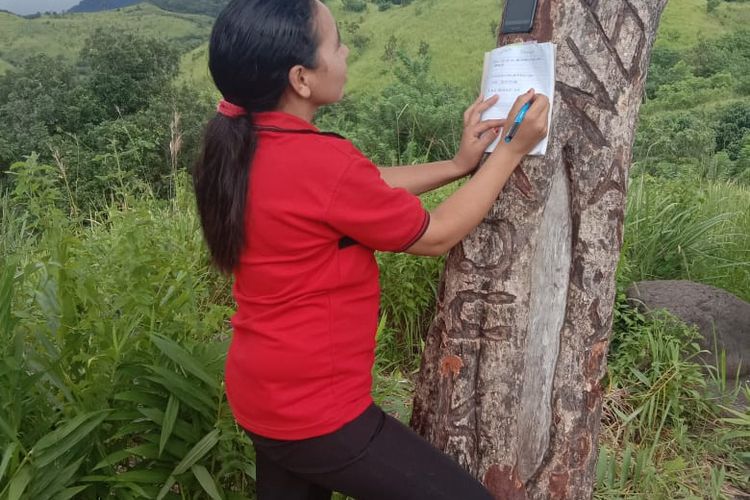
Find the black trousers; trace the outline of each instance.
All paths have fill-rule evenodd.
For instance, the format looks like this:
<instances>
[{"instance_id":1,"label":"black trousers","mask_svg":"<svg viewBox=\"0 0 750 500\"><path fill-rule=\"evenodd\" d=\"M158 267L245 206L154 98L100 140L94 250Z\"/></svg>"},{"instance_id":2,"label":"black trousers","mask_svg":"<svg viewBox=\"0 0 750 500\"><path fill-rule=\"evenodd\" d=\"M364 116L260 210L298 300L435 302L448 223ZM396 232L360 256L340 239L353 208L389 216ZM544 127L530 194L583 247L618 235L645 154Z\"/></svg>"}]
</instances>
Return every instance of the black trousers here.
<instances>
[{"instance_id":1,"label":"black trousers","mask_svg":"<svg viewBox=\"0 0 750 500\"><path fill-rule=\"evenodd\" d=\"M452 459L431 445L407 427L373 404L360 416L337 431L323 436L297 441L282 441L265 438L248 432L256 448L257 488L258 500L329 500L334 490L360 500L492 500L491 494Z\"/></svg>"}]
</instances>

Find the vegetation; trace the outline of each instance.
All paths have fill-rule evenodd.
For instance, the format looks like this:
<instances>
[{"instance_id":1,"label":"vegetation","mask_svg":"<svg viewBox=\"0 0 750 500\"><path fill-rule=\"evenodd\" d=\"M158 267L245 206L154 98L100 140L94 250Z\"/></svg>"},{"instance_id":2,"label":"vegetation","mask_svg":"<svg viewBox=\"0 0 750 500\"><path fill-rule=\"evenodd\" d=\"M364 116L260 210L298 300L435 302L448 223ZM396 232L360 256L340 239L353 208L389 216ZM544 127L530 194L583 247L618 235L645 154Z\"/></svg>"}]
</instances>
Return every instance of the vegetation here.
<instances>
[{"instance_id":1,"label":"vegetation","mask_svg":"<svg viewBox=\"0 0 750 500\"><path fill-rule=\"evenodd\" d=\"M68 10L67 12L73 13L94 12L118 9L130 6L139 2L139 0L82 0L82 1Z\"/></svg>"},{"instance_id":2,"label":"vegetation","mask_svg":"<svg viewBox=\"0 0 750 500\"><path fill-rule=\"evenodd\" d=\"M212 24L212 18L205 16L167 12L150 4L144 3L116 11L81 14L56 14L27 19L8 13L0 12L0 74L7 68L22 67L27 58L39 55L46 55L54 58L60 56L68 62L76 60L86 40L99 29L115 28L145 38L157 38L167 42L181 54L193 49L206 41Z\"/></svg>"},{"instance_id":3,"label":"vegetation","mask_svg":"<svg viewBox=\"0 0 750 500\"><path fill-rule=\"evenodd\" d=\"M43 163L56 165L65 176L68 190L76 207L85 211L102 203L112 194L114 185L125 177L147 182L158 196L169 194L169 175L178 169L184 169L197 146L202 121L212 107L193 90L171 86L177 70L177 53L166 43L156 39L139 38L124 31L96 31L87 41L75 65L41 56L29 59L24 66L0 77L0 120L7 125L0 130L0 171L7 172L11 164L36 151ZM14 175L0 174L0 187L11 182ZM179 160L175 154L175 147L185 153Z\"/></svg>"},{"instance_id":4,"label":"vegetation","mask_svg":"<svg viewBox=\"0 0 750 500\"><path fill-rule=\"evenodd\" d=\"M233 307L229 280L209 267L186 174L205 117L211 113L216 97L186 85L186 59L199 68L200 52L184 55L178 76L179 45L162 38L93 29L98 21L164 12L138 5L119 12L40 18L23 26L32 31L45 21L83 25L65 56L16 58L0 84L0 171L9 172L0 179L0 499L105 498L252 498L255 472L252 446L232 419L223 393L222 372ZM721 364L708 375L696 360L695 332L669 317L646 317L629 307L622 292L632 281L644 279L689 279L716 285L750 301L750 51L741 23L750 13L747 4L721 2L708 15L705 1L674 0L668 8L652 64L635 147L607 380L600 453L596 473L596 498L725 498L750 492L750 416L747 409L730 406L735 394L749 389L730 385ZM460 139L461 113L477 93L474 58L493 44L487 12L500 12L494 0L422 0L381 11L371 1L361 13L344 12L344 3L328 1L341 18L344 37L361 36L350 79L357 92L318 117L318 126L345 134L380 164L406 164L449 158ZM375 399L391 413L408 420L413 378L433 308L443 261L398 254L379 254L383 291L374 386ZM467 19L457 34L466 41L449 40L437 19ZM423 198L432 207L456 188L448 186ZM176 20L204 19L174 14Z\"/></svg>"}]
</instances>

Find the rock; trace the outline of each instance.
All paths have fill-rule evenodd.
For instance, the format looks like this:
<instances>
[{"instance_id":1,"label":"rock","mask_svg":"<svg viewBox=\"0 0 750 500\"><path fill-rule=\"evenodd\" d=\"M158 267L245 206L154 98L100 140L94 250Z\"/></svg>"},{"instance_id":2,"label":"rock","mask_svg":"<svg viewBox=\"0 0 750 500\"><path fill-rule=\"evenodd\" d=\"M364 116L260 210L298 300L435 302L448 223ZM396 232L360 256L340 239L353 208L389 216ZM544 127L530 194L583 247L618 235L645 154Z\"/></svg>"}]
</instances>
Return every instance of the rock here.
<instances>
[{"instance_id":1,"label":"rock","mask_svg":"<svg viewBox=\"0 0 750 500\"><path fill-rule=\"evenodd\" d=\"M750 304L728 292L712 286L688 281L643 281L632 284L627 291L627 296L643 310L648 311L664 309L687 324L695 325L701 333L702 338L699 342L702 349L711 352L702 356L703 361L707 364L715 365L716 359L714 352L714 329L716 337L716 346L726 351L727 378L733 381L739 370L739 381L746 380L750 374Z\"/></svg>"}]
</instances>

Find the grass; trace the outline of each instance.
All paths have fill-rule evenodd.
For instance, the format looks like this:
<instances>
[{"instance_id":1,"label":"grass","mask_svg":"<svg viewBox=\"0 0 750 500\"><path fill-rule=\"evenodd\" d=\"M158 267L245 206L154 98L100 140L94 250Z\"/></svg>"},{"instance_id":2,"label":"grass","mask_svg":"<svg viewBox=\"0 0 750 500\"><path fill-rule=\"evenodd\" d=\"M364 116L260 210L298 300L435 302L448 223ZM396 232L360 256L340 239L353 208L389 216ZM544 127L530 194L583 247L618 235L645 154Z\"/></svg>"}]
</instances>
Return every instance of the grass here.
<instances>
[{"instance_id":1,"label":"grass","mask_svg":"<svg viewBox=\"0 0 750 500\"><path fill-rule=\"evenodd\" d=\"M388 81L389 76L381 58L387 41L392 35L409 50L415 52L421 40L429 44L433 58L432 70L438 79L463 88L475 88L478 92L484 51L492 50L497 44L491 29L491 22L499 22L501 13L501 2L497 0L478 0L464 1L426 0L399 8L395 7L380 13L372 9L362 24L362 30L372 38L365 50L354 58L350 67L352 77L347 90L352 93L369 93L380 90ZM339 10L335 13L341 20L349 20L355 16L345 15Z\"/></svg>"},{"instance_id":2,"label":"grass","mask_svg":"<svg viewBox=\"0 0 750 500\"><path fill-rule=\"evenodd\" d=\"M669 0L661 19L657 37L656 43L680 50L695 44L701 38L713 38L746 26L750 23L750 6L741 2L730 2L722 1L713 13L707 13L705 0Z\"/></svg>"},{"instance_id":3,"label":"grass","mask_svg":"<svg viewBox=\"0 0 750 500\"><path fill-rule=\"evenodd\" d=\"M750 189L729 183L672 181L642 177L633 180L629 193L621 267L623 280L627 282L654 279L685 279L704 282L727 290L750 302Z\"/></svg>"},{"instance_id":4,"label":"grass","mask_svg":"<svg viewBox=\"0 0 750 500\"><path fill-rule=\"evenodd\" d=\"M0 59L0 74L3 74L13 68L13 65L2 59Z\"/></svg>"},{"instance_id":5,"label":"grass","mask_svg":"<svg viewBox=\"0 0 750 500\"><path fill-rule=\"evenodd\" d=\"M170 202L160 202L142 190L136 199L131 187L117 192L105 213L78 219L62 212L64 195L54 181L55 171L32 160L18 174L17 190L0 198L2 249L0 256L0 392L0 448L3 452L0 468L0 498L100 498L125 495L130 498L165 498L178 491L182 498L219 498L235 490L242 499L252 492L252 449L229 413L221 383L230 309L225 305L226 281L209 270L196 217L184 178L175 185L177 196Z\"/></svg>"},{"instance_id":6,"label":"grass","mask_svg":"<svg viewBox=\"0 0 750 500\"><path fill-rule=\"evenodd\" d=\"M630 307L620 291L615 310L597 468L595 498L605 500L616 498L661 499L684 498L729 498L750 492L748 469L750 437L748 409L723 409L741 388L733 386L720 369L704 369L697 361L696 332L668 316L646 317ZM719 286L750 302L750 191L745 187L723 182L651 179L635 178L630 186L624 248L617 279L621 290L638 279L691 279ZM387 316L382 321L379 343L379 390L395 394L397 401L390 400L401 416L411 411L411 387L404 387L404 380L414 379L394 368L393 359L403 359L407 366L416 366L421 344L404 345L403 338L383 327L393 324ZM400 255L397 263L387 263L402 270L399 282L384 284L384 297L405 289L405 283L418 283L420 274L433 267L431 262ZM408 292L394 305L386 300L390 311L412 308ZM449 187L429 201L432 205L451 192ZM412 268L402 262L412 258Z\"/></svg>"},{"instance_id":7,"label":"grass","mask_svg":"<svg viewBox=\"0 0 750 500\"><path fill-rule=\"evenodd\" d=\"M737 412L738 421L727 421L721 402L733 397L730 391L711 397L708 385L722 387L726 380L716 371L707 372L695 361L699 348L696 344L697 332L667 315L645 317L629 307L622 292L615 307L615 322L607 376L609 386L604 401L600 450L596 473L596 498L606 499L613 498L725 498L748 492L750 487L745 462L745 451L750 445L749 435L741 435L748 410Z\"/></svg>"},{"instance_id":8,"label":"grass","mask_svg":"<svg viewBox=\"0 0 750 500\"><path fill-rule=\"evenodd\" d=\"M378 92L393 80L389 70L382 60L385 44L393 34L405 48L415 52L421 41L428 42L433 56L433 72L441 80L450 82L463 88L479 88L483 53L495 47L495 39L491 32L491 20L499 21L501 3L497 0L463 0L459 2L448 0L419 0L402 8L396 6L380 13L372 4L364 15L343 11L340 2L328 2L340 25L349 22L361 22L361 32L371 38L364 51L354 50L350 58L347 92L351 94ZM207 47L203 46L184 56L181 72L185 80L204 87L212 85L207 70ZM342 37L347 41L346 31L342 29Z\"/></svg>"}]
</instances>

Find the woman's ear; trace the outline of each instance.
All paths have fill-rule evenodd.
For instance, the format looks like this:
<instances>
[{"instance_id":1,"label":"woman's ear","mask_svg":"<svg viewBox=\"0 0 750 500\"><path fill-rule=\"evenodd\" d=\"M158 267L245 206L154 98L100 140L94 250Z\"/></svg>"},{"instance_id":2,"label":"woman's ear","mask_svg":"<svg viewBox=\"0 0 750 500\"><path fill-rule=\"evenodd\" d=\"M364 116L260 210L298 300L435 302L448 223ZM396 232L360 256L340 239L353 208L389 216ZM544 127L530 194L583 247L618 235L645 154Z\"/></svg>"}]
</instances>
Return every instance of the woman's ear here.
<instances>
[{"instance_id":1,"label":"woman's ear","mask_svg":"<svg viewBox=\"0 0 750 500\"><path fill-rule=\"evenodd\" d=\"M310 76L307 69L301 65L296 65L289 70L289 83L293 90L301 97L305 99L310 98L312 91L310 85Z\"/></svg>"}]
</instances>

